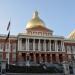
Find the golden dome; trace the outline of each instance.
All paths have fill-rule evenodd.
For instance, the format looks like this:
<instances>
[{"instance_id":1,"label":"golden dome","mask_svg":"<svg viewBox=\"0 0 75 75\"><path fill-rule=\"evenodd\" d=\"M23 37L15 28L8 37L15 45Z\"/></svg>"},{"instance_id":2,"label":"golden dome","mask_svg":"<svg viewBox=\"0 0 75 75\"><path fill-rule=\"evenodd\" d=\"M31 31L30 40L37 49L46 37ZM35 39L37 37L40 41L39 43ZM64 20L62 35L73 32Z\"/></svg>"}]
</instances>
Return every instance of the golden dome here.
<instances>
[{"instance_id":1,"label":"golden dome","mask_svg":"<svg viewBox=\"0 0 75 75\"><path fill-rule=\"evenodd\" d=\"M68 36L68 38L73 39L75 39L75 30L73 30Z\"/></svg>"},{"instance_id":2,"label":"golden dome","mask_svg":"<svg viewBox=\"0 0 75 75\"><path fill-rule=\"evenodd\" d=\"M45 27L44 25L46 24L39 18L38 13L39 12L35 11L31 20L27 23L26 28L27 29L36 27L40 26Z\"/></svg>"}]
</instances>

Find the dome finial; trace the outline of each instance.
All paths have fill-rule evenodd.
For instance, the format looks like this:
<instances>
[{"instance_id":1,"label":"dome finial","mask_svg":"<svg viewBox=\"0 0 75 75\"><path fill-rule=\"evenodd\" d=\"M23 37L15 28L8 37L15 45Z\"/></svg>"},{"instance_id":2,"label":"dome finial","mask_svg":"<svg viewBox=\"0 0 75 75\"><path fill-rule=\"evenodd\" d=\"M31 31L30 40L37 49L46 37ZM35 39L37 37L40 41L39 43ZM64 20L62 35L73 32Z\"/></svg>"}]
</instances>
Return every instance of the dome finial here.
<instances>
[{"instance_id":1,"label":"dome finial","mask_svg":"<svg viewBox=\"0 0 75 75\"><path fill-rule=\"evenodd\" d=\"M38 17L38 11L35 11L33 14L33 18Z\"/></svg>"}]
</instances>

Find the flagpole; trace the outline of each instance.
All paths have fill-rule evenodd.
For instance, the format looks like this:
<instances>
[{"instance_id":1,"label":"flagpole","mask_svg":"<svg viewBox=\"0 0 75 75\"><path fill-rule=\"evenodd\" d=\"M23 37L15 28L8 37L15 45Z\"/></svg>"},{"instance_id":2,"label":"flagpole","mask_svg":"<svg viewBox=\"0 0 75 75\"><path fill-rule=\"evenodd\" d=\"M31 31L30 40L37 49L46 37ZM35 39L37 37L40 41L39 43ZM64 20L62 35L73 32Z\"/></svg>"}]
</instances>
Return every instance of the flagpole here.
<instances>
[{"instance_id":1,"label":"flagpole","mask_svg":"<svg viewBox=\"0 0 75 75\"><path fill-rule=\"evenodd\" d=\"M8 55L8 66L10 62L9 58L10 60L10 32L11 24L9 27L9 39L8 40L9 44ZM11 21L12 20L8 21L11 22ZM9 66L8 67L9 69Z\"/></svg>"},{"instance_id":2,"label":"flagpole","mask_svg":"<svg viewBox=\"0 0 75 75\"><path fill-rule=\"evenodd\" d=\"M8 66L9 64L10 59L9 61L10 53L10 35L9 37L8 41L9 39L9 44L8 55ZM10 30L9 31L10 33Z\"/></svg>"}]
</instances>

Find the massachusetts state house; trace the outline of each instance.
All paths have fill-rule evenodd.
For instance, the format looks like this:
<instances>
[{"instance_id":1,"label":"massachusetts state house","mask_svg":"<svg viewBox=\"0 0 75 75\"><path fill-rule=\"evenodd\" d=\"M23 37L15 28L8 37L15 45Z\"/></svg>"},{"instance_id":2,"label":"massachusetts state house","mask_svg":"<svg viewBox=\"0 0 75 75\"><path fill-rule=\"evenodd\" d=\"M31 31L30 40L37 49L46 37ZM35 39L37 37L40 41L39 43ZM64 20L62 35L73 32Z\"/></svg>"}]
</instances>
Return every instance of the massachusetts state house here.
<instances>
[{"instance_id":1,"label":"massachusetts state house","mask_svg":"<svg viewBox=\"0 0 75 75\"><path fill-rule=\"evenodd\" d=\"M25 64L28 60L29 62L29 63L34 65L34 63L38 63L36 64L41 63L62 63L64 61L72 62L70 61L75 60L75 31L71 32L69 36L67 37L69 38L62 37L64 36L59 36L53 35L53 30L50 29L46 27L45 23L44 22L39 16L38 12L36 10L33 14L33 15L30 21L27 23L25 32L21 33L19 33L19 34L15 36L16 35L10 35L10 51L9 48L9 42L8 40L6 44L5 45L5 49L4 46L4 42L7 36L3 34L1 35L0 36L0 57L1 61L3 59L2 56L3 58L3 53L5 54L4 57L5 55L4 59L8 60L8 49L9 51L9 60L11 64L13 64L17 62L18 63Z\"/></svg>"}]
</instances>

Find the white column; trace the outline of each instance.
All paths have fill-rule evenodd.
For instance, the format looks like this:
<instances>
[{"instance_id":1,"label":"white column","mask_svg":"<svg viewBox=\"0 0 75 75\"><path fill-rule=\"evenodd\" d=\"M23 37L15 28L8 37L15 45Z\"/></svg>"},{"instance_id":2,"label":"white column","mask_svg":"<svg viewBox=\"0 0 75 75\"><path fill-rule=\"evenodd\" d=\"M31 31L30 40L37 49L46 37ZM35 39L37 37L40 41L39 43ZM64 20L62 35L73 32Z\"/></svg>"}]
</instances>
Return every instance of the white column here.
<instances>
[{"instance_id":1,"label":"white column","mask_svg":"<svg viewBox=\"0 0 75 75\"><path fill-rule=\"evenodd\" d=\"M44 40L43 47L44 47L44 51L46 51L46 40Z\"/></svg>"},{"instance_id":2,"label":"white column","mask_svg":"<svg viewBox=\"0 0 75 75\"><path fill-rule=\"evenodd\" d=\"M38 45L39 51L41 51L40 46L40 38L39 41Z\"/></svg>"},{"instance_id":3,"label":"white column","mask_svg":"<svg viewBox=\"0 0 75 75\"><path fill-rule=\"evenodd\" d=\"M55 40L55 50L57 53L57 40Z\"/></svg>"},{"instance_id":4,"label":"white column","mask_svg":"<svg viewBox=\"0 0 75 75\"><path fill-rule=\"evenodd\" d=\"M20 45L21 43L21 50L23 50L22 47L22 37L20 43L21 41Z\"/></svg>"},{"instance_id":5,"label":"white column","mask_svg":"<svg viewBox=\"0 0 75 75\"><path fill-rule=\"evenodd\" d=\"M27 37L26 39L26 52L27 50Z\"/></svg>"},{"instance_id":6,"label":"white column","mask_svg":"<svg viewBox=\"0 0 75 75\"><path fill-rule=\"evenodd\" d=\"M58 39L57 41L57 53L58 51Z\"/></svg>"},{"instance_id":7,"label":"white column","mask_svg":"<svg viewBox=\"0 0 75 75\"><path fill-rule=\"evenodd\" d=\"M35 51L35 39L33 39L33 51Z\"/></svg>"},{"instance_id":8,"label":"white column","mask_svg":"<svg viewBox=\"0 0 75 75\"><path fill-rule=\"evenodd\" d=\"M61 48L61 51L63 51L63 42L61 40L61 46L60 44Z\"/></svg>"},{"instance_id":9,"label":"white column","mask_svg":"<svg viewBox=\"0 0 75 75\"><path fill-rule=\"evenodd\" d=\"M36 54L34 52L33 56L34 54L34 61L36 64Z\"/></svg>"},{"instance_id":10,"label":"white column","mask_svg":"<svg viewBox=\"0 0 75 75\"><path fill-rule=\"evenodd\" d=\"M42 62L41 54L39 54L39 61Z\"/></svg>"},{"instance_id":11,"label":"white column","mask_svg":"<svg viewBox=\"0 0 75 75\"><path fill-rule=\"evenodd\" d=\"M51 40L49 40L50 45L50 49L49 49L51 53Z\"/></svg>"},{"instance_id":12,"label":"white column","mask_svg":"<svg viewBox=\"0 0 75 75\"><path fill-rule=\"evenodd\" d=\"M20 48L20 40L18 38L18 52Z\"/></svg>"},{"instance_id":13,"label":"white column","mask_svg":"<svg viewBox=\"0 0 75 75\"><path fill-rule=\"evenodd\" d=\"M28 39L27 43L28 41L27 47L27 51L29 51L29 37Z\"/></svg>"},{"instance_id":14,"label":"white column","mask_svg":"<svg viewBox=\"0 0 75 75\"><path fill-rule=\"evenodd\" d=\"M64 52L64 41L61 41L62 52L63 50Z\"/></svg>"},{"instance_id":15,"label":"white column","mask_svg":"<svg viewBox=\"0 0 75 75\"><path fill-rule=\"evenodd\" d=\"M52 55L51 53L50 55L50 62L52 63L53 62Z\"/></svg>"},{"instance_id":16,"label":"white column","mask_svg":"<svg viewBox=\"0 0 75 75\"><path fill-rule=\"evenodd\" d=\"M56 53L56 62L59 63L59 55L60 54Z\"/></svg>"},{"instance_id":17,"label":"white column","mask_svg":"<svg viewBox=\"0 0 75 75\"><path fill-rule=\"evenodd\" d=\"M21 52L22 48L22 39L20 37L19 42L19 49Z\"/></svg>"}]
</instances>

